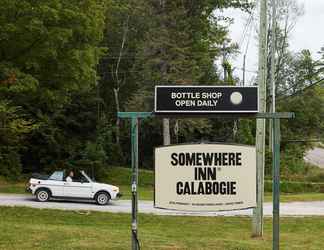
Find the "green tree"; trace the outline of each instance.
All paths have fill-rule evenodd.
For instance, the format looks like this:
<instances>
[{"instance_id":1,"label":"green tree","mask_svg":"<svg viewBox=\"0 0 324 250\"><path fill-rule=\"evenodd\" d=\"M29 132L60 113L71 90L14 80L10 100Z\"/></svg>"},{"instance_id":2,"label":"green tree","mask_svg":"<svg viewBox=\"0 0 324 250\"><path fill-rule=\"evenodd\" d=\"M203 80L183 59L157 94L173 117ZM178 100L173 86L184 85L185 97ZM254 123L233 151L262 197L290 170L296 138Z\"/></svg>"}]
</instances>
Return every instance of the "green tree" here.
<instances>
[{"instance_id":1,"label":"green tree","mask_svg":"<svg viewBox=\"0 0 324 250\"><path fill-rule=\"evenodd\" d=\"M19 153L25 149L22 144L28 137L33 130L37 129L38 125L24 115L19 107L13 106L8 102L2 100L0 103L0 174L8 178L15 179L20 176L22 168L21 165L21 159Z\"/></svg>"},{"instance_id":2,"label":"green tree","mask_svg":"<svg viewBox=\"0 0 324 250\"><path fill-rule=\"evenodd\" d=\"M66 108L72 106L77 93L92 92L96 81L96 65L102 50L99 44L102 38L106 7L104 1L98 0L87 0L83 1L71 0L46 0L38 2L31 0L0 0L0 99L5 100L10 100L10 105L14 107L21 107L23 113L39 126L33 130L28 140L21 141L22 146L29 149L25 152L19 152L25 169L39 170L40 166L54 160L63 160L69 157L69 152L78 147L80 143L72 138L75 143L74 147L69 143L71 139L66 125L73 114L66 112ZM84 121L77 120L83 126ZM63 120L65 124L59 123Z\"/></svg>"},{"instance_id":3,"label":"green tree","mask_svg":"<svg viewBox=\"0 0 324 250\"><path fill-rule=\"evenodd\" d=\"M321 72L318 68L319 63L313 60L308 50L304 50L296 55L291 55L290 63L286 67L288 71L292 73L286 81L286 88L281 90L277 98L278 111L287 112L295 112L296 118L282 122L282 147L284 167L283 174L289 175L297 173L302 173L306 170L303 158L306 152L312 145L311 139L323 139L324 119L324 89L320 86L321 80Z\"/></svg>"}]
</instances>

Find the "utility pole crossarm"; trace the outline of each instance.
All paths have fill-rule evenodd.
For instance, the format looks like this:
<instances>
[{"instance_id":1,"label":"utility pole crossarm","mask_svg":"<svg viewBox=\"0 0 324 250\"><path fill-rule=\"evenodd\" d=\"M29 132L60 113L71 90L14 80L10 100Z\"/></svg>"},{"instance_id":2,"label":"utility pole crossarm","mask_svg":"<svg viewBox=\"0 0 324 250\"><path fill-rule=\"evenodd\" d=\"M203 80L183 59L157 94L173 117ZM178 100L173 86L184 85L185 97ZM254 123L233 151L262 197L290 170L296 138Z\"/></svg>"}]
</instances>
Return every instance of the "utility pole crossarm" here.
<instances>
[{"instance_id":1,"label":"utility pole crossarm","mask_svg":"<svg viewBox=\"0 0 324 250\"><path fill-rule=\"evenodd\" d=\"M120 118L147 118L153 116L153 112L118 112L117 115Z\"/></svg>"}]
</instances>

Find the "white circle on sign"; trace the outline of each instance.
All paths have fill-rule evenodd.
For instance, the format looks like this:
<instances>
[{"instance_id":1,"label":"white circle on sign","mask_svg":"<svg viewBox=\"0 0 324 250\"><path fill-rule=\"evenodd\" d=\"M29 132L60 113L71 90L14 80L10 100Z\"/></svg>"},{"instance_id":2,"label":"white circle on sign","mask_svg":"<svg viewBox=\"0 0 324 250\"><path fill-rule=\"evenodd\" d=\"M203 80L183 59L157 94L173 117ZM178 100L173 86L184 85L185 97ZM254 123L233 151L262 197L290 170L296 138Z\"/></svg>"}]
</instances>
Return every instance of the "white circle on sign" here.
<instances>
[{"instance_id":1,"label":"white circle on sign","mask_svg":"<svg viewBox=\"0 0 324 250\"><path fill-rule=\"evenodd\" d=\"M242 103L243 97L241 93L239 92L233 92L230 97L231 103L235 105L238 105Z\"/></svg>"}]
</instances>

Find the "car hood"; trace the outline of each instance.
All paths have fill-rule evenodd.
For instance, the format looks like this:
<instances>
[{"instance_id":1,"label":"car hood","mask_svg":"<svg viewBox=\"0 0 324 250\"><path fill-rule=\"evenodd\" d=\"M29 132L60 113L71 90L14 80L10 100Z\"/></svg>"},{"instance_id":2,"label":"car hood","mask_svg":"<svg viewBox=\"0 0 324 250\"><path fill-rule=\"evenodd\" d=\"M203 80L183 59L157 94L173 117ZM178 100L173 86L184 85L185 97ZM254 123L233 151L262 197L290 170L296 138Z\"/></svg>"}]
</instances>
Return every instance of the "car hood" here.
<instances>
[{"instance_id":1,"label":"car hood","mask_svg":"<svg viewBox=\"0 0 324 250\"><path fill-rule=\"evenodd\" d=\"M99 188L116 189L120 189L116 186L112 185L103 183L93 182L93 185L95 185Z\"/></svg>"}]
</instances>

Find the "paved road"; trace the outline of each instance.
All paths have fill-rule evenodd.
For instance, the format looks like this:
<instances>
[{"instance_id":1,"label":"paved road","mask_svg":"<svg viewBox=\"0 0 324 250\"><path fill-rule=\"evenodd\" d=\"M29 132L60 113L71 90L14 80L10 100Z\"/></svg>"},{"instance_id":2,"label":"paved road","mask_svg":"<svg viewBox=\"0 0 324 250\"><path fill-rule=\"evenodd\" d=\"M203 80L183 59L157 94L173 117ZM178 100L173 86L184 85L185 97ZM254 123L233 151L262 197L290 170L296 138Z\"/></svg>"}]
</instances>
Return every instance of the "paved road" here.
<instances>
[{"instance_id":1,"label":"paved road","mask_svg":"<svg viewBox=\"0 0 324 250\"><path fill-rule=\"evenodd\" d=\"M308 162L321 168L324 168L324 149L322 148L315 147L315 148L307 152L306 157L305 155L305 160Z\"/></svg>"},{"instance_id":2,"label":"paved road","mask_svg":"<svg viewBox=\"0 0 324 250\"><path fill-rule=\"evenodd\" d=\"M44 203L37 202L31 195L26 195L0 194L0 206L24 206L43 209L56 209L80 211L97 211L119 213L130 213L131 209L131 201L127 200L112 201L108 206L99 206L92 202L81 202L61 201L57 200ZM227 212L210 212L206 213L194 212L183 212L161 209L157 209L153 207L153 201L139 201L139 213L147 213L161 215L176 215L199 216L252 216L252 209ZM303 202L281 203L281 216L308 216L319 215L324 216L324 201L322 202ZM265 216L271 216L272 212L272 203L265 203L264 210Z\"/></svg>"}]
</instances>

